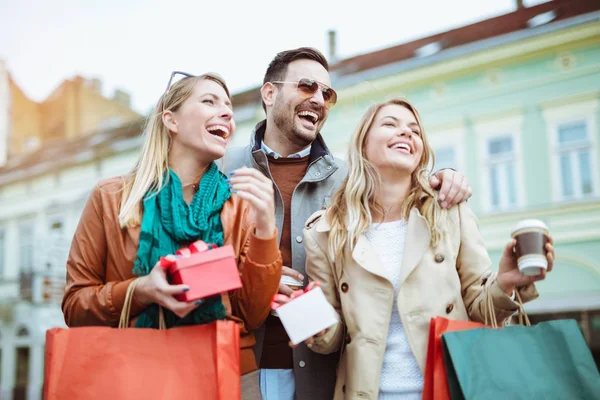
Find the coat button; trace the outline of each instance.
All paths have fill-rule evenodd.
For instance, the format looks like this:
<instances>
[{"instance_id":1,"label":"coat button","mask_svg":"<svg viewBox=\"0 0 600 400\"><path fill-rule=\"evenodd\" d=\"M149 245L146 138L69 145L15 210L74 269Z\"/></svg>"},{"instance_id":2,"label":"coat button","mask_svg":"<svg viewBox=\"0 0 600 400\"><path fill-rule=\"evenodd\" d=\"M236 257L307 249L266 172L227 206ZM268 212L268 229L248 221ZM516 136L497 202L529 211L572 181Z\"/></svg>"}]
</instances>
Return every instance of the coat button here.
<instances>
[{"instance_id":1,"label":"coat button","mask_svg":"<svg viewBox=\"0 0 600 400\"><path fill-rule=\"evenodd\" d=\"M300 367L303 368L305 367L306 363L304 361L300 361L299 364Z\"/></svg>"},{"instance_id":2,"label":"coat button","mask_svg":"<svg viewBox=\"0 0 600 400\"><path fill-rule=\"evenodd\" d=\"M446 313L449 314L451 313L454 307L454 305L453 304L449 304L446 309Z\"/></svg>"},{"instance_id":3,"label":"coat button","mask_svg":"<svg viewBox=\"0 0 600 400\"><path fill-rule=\"evenodd\" d=\"M442 254L439 254L435 255L435 262L440 263L442 263L445 259L444 255Z\"/></svg>"},{"instance_id":4,"label":"coat button","mask_svg":"<svg viewBox=\"0 0 600 400\"><path fill-rule=\"evenodd\" d=\"M345 341L346 345L347 344L351 343L351 336L348 334L346 334Z\"/></svg>"},{"instance_id":5,"label":"coat button","mask_svg":"<svg viewBox=\"0 0 600 400\"><path fill-rule=\"evenodd\" d=\"M302 243L303 239L302 236L297 236L296 238L296 242L298 243Z\"/></svg>"},{"instance_id":6,"label":"coat button","mask_svg":"<svg viewBox=\"0 0 600 400\"><path fill-rule=\"evenodd\" d=\"M320 172L316 172L315 175L316 176L318 177L322 174Z\"/></svg>"},{"instance_id":7,"label":"coat button","mask_svg":"<svg viewBox=\"0 0 600 400\"><path fill-rule=\"evenodd\" d=\"M345 385L343 385L342 388L342 392L345 393Z\"/></svg>"},{"instance_id":8,"label":"coat button","mask_svg":"<svg viewBox=\"0 0 600 400\"><path fill-rule=\"evenodd\" d=\"M341 288L342 292L346 293L347 292L349 288L348 284L344 282L344 283L341 284Z\"/></svg>"}]
</instances>

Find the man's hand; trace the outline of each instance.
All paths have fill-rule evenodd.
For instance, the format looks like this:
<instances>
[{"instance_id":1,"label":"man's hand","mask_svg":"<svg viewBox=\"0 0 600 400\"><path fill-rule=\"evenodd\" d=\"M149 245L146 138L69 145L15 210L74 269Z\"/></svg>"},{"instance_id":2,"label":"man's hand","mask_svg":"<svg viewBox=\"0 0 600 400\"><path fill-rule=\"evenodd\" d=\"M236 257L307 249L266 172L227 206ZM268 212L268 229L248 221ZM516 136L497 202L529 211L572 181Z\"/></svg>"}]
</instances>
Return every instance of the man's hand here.
<instances>
[{"instance_id":1,"label":"man's hand","mask_svg":"<svg viewBox=\"0 0 600 400\"><path fill-rule=\"evenodd\" d=\"M430 186L434 189L439 189L439 195L438 197L441 202L441 208L448 209L468 199L472 196L472 189L466 177L460 173L451 169L444 169L435 173L429 180Z\"/></svg>"},{"instance_id":2,"label":"man's hand","mask_svg":"<svg viewBox=\"0 0 600 400\"><path fill-rule=\"evenodd\" d=\"M282 275L291 277L292 278L298 281L303 281L304 279L303 275L289 267L283 265L282 270ZM279 288L279 293L283 294L287 296L291 296L294 290L287 285L283 283L280 283Z\"/></svg>"}]
</instances>

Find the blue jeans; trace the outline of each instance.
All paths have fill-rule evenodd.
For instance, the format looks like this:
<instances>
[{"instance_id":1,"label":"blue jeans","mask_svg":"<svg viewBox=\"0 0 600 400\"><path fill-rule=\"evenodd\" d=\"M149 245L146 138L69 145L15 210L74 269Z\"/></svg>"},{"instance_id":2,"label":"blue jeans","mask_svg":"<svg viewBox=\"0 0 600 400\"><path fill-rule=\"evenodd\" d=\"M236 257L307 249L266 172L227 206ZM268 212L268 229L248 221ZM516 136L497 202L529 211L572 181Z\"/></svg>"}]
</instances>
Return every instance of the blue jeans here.
<instances>
[{"instance_id":1,"label":"blue jeans","mask_svg":"<svg viewBox=\"0 0 600 400\"><path fill-rule=\"evenodd\" d=\"M294 400L295 392L295 388L294 371L291 369L259 369L259 379L261 395L263 400Z\"/></svg>"}]
</instances>

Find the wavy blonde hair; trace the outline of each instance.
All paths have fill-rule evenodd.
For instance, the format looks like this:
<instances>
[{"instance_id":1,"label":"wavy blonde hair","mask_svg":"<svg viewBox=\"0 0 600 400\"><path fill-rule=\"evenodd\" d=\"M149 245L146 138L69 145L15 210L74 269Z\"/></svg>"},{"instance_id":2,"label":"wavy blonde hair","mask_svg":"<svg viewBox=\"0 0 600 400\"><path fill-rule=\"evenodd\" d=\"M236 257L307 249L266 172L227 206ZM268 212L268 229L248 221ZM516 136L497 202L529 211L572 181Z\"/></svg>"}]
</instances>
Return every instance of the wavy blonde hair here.
<instances>
[{"instance_id":1,"label":"wavy blonde hair","mask_svg":"<svg viewBox=\"0 0 600 400\"><path fill-rule=\"evenodd\" d=\"M142 215L142 206L144 197L149 191L158 192L165 184L164 176L169 167L169 161L168 157L171 145L171 135L162 118L164 112L168 110L176 112L180 107L192 94L196 83L201 80L209 80L217 83L224 89L231 102L231 96L225 82L220 76L212 73L207 73L193 77L186 77L173 84L160 98L147 122L143 132L143 141L141 153L136 163L127 178L123 191L118 219L122 228L137 226L141 223Z\"/></svg>"},{"instance_id":2,"label":"wavy blonde hair","mask_svg":"<svg viewBox=\"0 0 600 400\"><path fill-rule=\"evenodd\" d=\"M380 216L385 216L385 211L381 205L376 203L374 199L377 188L381 183L381 178L377 169L366 157L366 143L369 132L379 111L384 107L390 105L395 105L404 107L413 113L420 129L423 142L423 151L421 159L412 175L412 184L407 198L403 201L401 209L402 218L407 219L412 208L417 208L428 222L431 232L431 243L434 247L441 238L440 221L445 215L437 200L437 194L431 188L428 182L428 168L429 162L434 160L434 154L427 140L420 116L415 107L404 98L394 98L387 101L376 104L370 107L362 118L351 139L348 150L348 162L349 172L341 186L332 199L332 204L327 212L327 218L331 227L329 237L328 251L333 259L343 259L344 248L348 246L352 250L357 242L360 235L367 231L373 220L373 213Z\"/></svg>"}]
</instances>

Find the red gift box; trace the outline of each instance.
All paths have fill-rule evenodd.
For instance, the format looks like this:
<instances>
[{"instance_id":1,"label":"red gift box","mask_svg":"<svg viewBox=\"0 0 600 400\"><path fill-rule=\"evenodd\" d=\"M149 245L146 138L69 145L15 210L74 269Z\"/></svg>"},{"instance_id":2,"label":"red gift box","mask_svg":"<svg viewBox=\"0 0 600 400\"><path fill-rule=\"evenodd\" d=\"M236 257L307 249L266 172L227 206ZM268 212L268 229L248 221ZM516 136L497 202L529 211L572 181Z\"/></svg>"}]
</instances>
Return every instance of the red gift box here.
<instances>
[{"instance_id":1,"label":"red gift box","mask_svg":"<svg viewBox=\"0 0 600 400\"><path fill-rule=\"evenodd\" d=\"M167 269L172 284L187 284L190 290L175 296L179 301L189 302L243 287L241 281L234 250L231 245L220 247L208 245L201 241L197 241L190 246L177 251L177 258L173 259L161 258L161 265Z\"/></svg>"}]
</instances>

